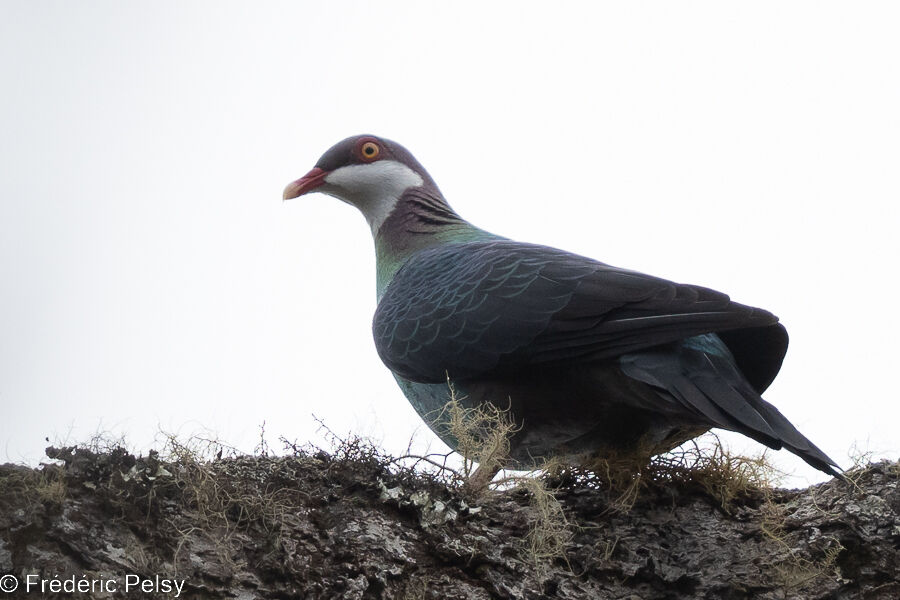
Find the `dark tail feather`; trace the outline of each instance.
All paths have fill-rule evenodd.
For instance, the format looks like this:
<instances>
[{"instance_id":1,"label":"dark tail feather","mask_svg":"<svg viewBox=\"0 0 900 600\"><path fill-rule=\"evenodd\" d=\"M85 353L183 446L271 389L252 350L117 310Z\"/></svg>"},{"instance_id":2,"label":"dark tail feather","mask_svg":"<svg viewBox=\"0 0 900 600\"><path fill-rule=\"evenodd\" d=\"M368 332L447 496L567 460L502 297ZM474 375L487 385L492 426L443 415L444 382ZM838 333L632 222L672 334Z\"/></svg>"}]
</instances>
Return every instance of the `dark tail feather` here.
<instances>
[{"instance_id":1,"label":"dark tail feather","mask_svg":"<svg viewBox=\"0 0 900 600\"><path fill-rule=\"evenodd\" d=\"M709 365L716 373L718 377L690 377L700 389L734 418L734 427L728 427L775 449L785 448L798 456L816 469L843 480L843 476L837 469L838 465L806 437L774 406L763 399L745 380L735 366L723 357L704 354ZM764 424L763 428L759 426L760 419ZM710 382L715 382L715 386L710 386ZM748 413L751 418L744 418Z\"/></svg>"},{"instance_id":2,"label":"dark tail feather","mask_svg":"<svg viewBox=\"0 0 900 600\"><path fill-rule=\"evenodd\" d=\"M626 375L667 392L666 396L677 402L697 418L707 422L711 426L738 432L774 449L785 448L815 468L832 476L845 480L836 463L797 430L775 407L764 400L752 387L729 358L682 346L679 350L648 351L626 355L620 358L620 366Z\"/></svg>"}]
</instances>

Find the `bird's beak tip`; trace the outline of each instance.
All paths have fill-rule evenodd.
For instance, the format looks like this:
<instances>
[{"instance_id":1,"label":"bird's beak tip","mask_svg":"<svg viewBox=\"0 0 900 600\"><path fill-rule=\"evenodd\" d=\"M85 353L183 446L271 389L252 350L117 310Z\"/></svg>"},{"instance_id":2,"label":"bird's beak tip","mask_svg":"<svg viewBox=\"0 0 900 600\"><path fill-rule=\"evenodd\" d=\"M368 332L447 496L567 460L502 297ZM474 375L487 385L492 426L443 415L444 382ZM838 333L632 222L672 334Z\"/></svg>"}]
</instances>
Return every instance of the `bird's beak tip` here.
<instances>
[{"instance_id":1,"label":"bird's beak tip","mask_svg":"<svg viewBox=\"0 0 900 600\"><path fill-rule=\"evenodd\" d=\"M329 172L317 167L315 167L301 178L287 185L283 192L283 201L295 198L310 192L325 183L325 178Z\"/></svg>"}]
</instances>

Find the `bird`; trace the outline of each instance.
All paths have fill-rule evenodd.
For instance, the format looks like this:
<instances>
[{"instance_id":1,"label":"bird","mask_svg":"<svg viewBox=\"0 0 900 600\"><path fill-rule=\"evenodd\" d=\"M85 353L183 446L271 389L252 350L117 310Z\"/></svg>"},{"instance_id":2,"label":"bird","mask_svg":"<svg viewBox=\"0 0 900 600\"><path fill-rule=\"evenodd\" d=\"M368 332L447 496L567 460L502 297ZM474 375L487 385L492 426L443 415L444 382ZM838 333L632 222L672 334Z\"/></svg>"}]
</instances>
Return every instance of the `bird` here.
<instances>
[{"instance_id":1,"label":"bird","mask_svg":"<svg viewBox=\"0 0 900 600\"><path fill-rule=\"evenodd\" d=\"M284 201L318 191L358 208L370 227L375 246L377 305L371 325L377 352L416 411L443 441L455 449L458 440L436 417L453 398L461 398L466 408L490 405L509 412L515 424L505 467L526 468L545 458L664 453L713 428L738 432L772 449L787 449L816 469L840 479L839 466L761 396L779 373L789 343L786 329L772 312L734 302L726 294L700 286L673 282L544 245L516 241L484 230L463 219L449 204L431 176L406 148L388 139L366 134L343 139L325 152L306 175L285 186Z\"/></svg>"}]
</instances>

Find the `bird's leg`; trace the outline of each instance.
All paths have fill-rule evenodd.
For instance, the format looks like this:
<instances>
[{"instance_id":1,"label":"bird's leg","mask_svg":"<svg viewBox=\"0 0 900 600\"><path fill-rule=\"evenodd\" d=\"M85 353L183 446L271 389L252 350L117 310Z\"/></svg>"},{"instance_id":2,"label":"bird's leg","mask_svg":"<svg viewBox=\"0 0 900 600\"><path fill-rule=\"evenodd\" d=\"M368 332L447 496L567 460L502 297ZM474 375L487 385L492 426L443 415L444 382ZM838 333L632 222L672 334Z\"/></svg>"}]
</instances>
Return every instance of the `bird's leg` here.
<instances>
[{"instance_id":1,"label":"bird's leg","mask_svg":"<svg viewBox=\"0 0 900 600\"><path fill-rule=\"evenodd\" d=\"M486 489L495 476L500 470L500 466L495 463L483 463L478 466L468 477L463 485L463 489L467 494L478 495Z\"/></svg>"}]
</instances>

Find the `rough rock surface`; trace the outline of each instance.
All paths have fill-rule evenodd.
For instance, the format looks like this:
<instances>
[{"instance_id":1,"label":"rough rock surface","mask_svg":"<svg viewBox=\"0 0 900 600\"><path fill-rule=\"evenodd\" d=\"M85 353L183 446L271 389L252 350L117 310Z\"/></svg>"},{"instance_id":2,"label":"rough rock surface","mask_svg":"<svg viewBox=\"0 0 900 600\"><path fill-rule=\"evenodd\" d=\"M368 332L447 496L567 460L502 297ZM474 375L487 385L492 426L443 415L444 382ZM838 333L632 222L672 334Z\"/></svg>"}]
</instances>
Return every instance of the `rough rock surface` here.
<instances>
[{"instance_id":1,"label":"rough rock surface","mask_svg":"<svg viewBox=\"0 0 900 600\"><path fill-rule=\"evenodd\" d=\"M392 468L375 452L357 451L338 455L299 451L288 457L242 456L203 462L185 457L164 462L155 454L138 458L122 450L50 449L48 455L63 463L35 470L13 465L0 466L0 575L7 574L1 585L20 585L9 597L84 598L320 598L371 599L616 598L634 600L695 598L900 599L900 463L877 463L851 474L854 485L835 481L798 491L775 490L746 494L725 508L698 486L671 483L645 486L629 510L617 505L603 488L570 482L560 486L554 495L568 524L554 539L534 535L542 523L528 486L468 499L435 479ZM54 580L60 586L113 580L114 586L81 594L49 589ZM147 591L123 590L128 576L157 586ZM183 583L179 591L164 588L160 579ZM26 591L26 583L43 581L46 589Z\"/></svg>"}]
</instances>

